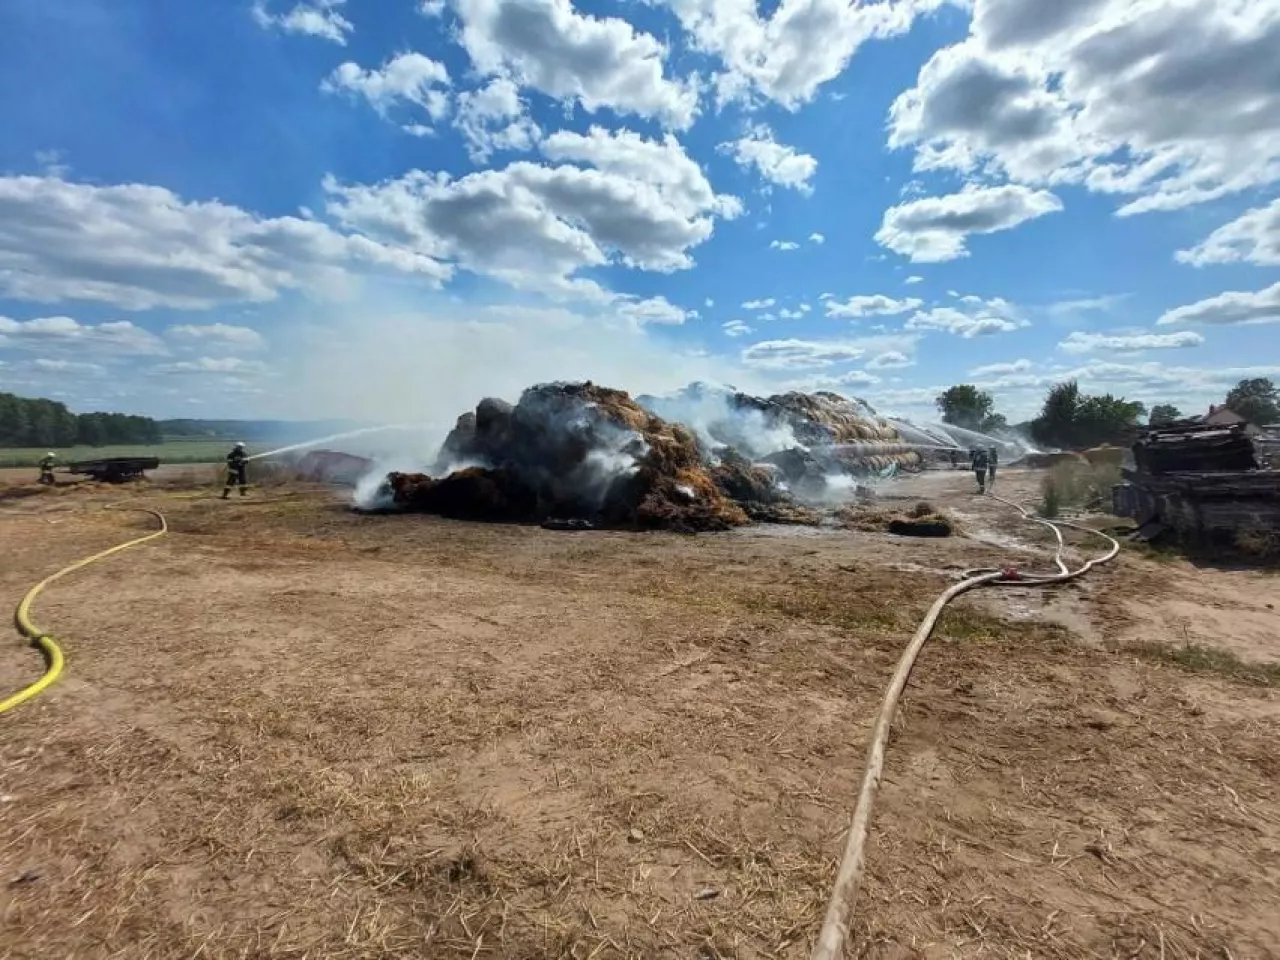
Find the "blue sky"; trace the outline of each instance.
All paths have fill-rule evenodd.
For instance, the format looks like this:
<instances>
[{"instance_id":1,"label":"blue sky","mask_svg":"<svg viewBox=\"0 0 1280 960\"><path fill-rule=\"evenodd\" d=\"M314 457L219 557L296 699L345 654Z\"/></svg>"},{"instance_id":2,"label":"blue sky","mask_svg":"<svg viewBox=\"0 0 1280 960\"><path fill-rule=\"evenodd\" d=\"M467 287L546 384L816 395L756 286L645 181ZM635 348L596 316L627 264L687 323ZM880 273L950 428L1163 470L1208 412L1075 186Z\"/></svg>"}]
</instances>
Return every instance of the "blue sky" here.
<instances>
[{"instance_id":1,"label":"blue sky","mask_svg":"<svg viewBox=\"0 0 1280 960\"><path fill-rule=\"evenodd\" d=\"M488 392L509 396L540 378L590 379L635 390L662 390L699 377L758 391L825 388L864 397L881 411L922 416L947 384L978 382L1014 420L1033 414L1048 384L1073 375L1088 389L1199 409L1243 376L1280 374L1280 89L1280 0L1092 0L1056 7L1030 0L782 0L656 0L615 4L541 0L239 0L200 4L136 0L47 0L0 9L0 390L61 398L75 409L108 408L171 416L379 416L408 407L444 423Z\"/></svg>"}]
</instances>

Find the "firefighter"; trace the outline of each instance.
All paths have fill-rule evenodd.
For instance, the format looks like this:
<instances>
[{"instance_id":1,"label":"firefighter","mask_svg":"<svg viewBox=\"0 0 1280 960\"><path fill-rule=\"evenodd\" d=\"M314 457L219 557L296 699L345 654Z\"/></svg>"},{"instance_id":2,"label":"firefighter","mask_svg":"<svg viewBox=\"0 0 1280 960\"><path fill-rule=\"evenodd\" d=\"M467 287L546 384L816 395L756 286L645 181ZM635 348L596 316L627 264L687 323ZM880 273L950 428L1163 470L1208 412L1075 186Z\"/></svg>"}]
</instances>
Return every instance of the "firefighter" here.
<instances>
[{"instance_id":1,"label":"firefighter","mask_svg":"<svg viewBox=\"0 0 1280 960\"><path fill-rule=\"evenodd\" d=\"M988 448L988 486L993 488L997 470L998 460L998 448L994 445Z\"/></svg>"},{"instance_id":2,"label":"firefighter","mask_svg":"<svg viewBox=\"0 0 1280 960\"><path fill-rule=\"evenodd\" d=\"M238 485L241 497L246 496L247 478L247 465L248 459L243 442L237 442L226 458L227 468L227 475L222 499L227 499L233 486Z\"/></svg>"},{"instance_id":3,"label":"firefighter","mask_svg":"<svg viewBox=\"0 0 1280 960\"><path fill-rule=\"evenodd\" d=\"M50 451L39 461L39 471L40 469L39 481L41 484L52 485L56 483L54 473L54 469L56 462L56 456L54 452Z\"/></svg>"},{"instance_id":4,"label":"firefighter","mask_svg":"<svg viewBox=\"0 0 1280 960\"><path fill-rule=\"evenodd\" d=\"M987 451L981 448L974 448L971 452L971 464L977 480L979 493L985 493L986 487L986 480L988 468L988 456Z\"/></svg>"}]
</instances>

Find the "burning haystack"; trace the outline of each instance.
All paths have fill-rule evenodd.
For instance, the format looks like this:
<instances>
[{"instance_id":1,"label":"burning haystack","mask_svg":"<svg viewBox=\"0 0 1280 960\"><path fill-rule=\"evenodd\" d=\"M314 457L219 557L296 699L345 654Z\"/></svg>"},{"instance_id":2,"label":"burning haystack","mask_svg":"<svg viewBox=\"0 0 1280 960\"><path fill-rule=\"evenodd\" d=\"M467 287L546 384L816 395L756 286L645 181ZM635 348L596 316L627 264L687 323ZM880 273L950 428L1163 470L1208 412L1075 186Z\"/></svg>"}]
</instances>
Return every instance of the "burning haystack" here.
<instances>
[{"instance_id":1,"label":"burning haystack","mask_svg":"<svg viewBox=\"0 0 1280 960\"><path fill-rule=\"evenodd\" d=\"M782 482L801 495L821 499L833 478L879 476L899 470L917 470L923 465L917 444L908 443L888 421L882 418L864 401L825 391L811 394L796 392L760 397L697 382L672 395L638 397L639 404L663 417L691 425L713 457L720 457L729 449L774 469Z\"/></svg>"},{"instance_id":2,"label":"burning haystack","mask_svg":"<svg viewBox=\"0 0 1280 960\"><path fill-rule=\"evenodd\" d=\"M474 412L462 415L444 443L432 475L392 473L385 482L396 506L461 519L531 522L582 519L608 526L638 529L716 530L749 523L748 515L712 478L693 432L644 410L627 393L586 382L541 384L527 389L514 406L497 399L483 399Z\"/></svg>"}]
</instances>

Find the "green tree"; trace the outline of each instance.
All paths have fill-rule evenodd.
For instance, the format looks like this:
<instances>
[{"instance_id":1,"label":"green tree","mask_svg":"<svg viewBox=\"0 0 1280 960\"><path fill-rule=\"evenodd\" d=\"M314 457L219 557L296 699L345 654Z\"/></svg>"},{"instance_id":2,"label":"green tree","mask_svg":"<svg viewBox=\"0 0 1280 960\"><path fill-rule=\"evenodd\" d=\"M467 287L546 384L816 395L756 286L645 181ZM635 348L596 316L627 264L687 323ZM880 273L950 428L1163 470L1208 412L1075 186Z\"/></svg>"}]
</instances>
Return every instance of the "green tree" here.
<instances>
[{"instance_id":1,"label":"green tree","mask_svg":"<svg viewBox=\"0 0 1280 960\"><path fill-rule=\"evenodd\" d=\"M1152 427L1165 426L1177 420L1182 419L1183 415L1175 405L1169 404L1157 404L1150 410L1149 423Z\"/></svg>"},{"instance_id":2,"label":"green tree","mask_svg":"<svg viewBox=\"0 0 1280 960\"><path fill-rule=\"evenodd\" d=\"M1272 381L1267 378L1242 379L1227 395L1225 402L1226 407L1255 425L1268 425L1280 422L1280 392Z\"/></svg>"},{"instance_id":3,"label":"green tree","mask_svg":"<svg viewBox=\"0 0 1280 960\"><path fill-rule=\"evenodd\" d=\"M1146 413L1145 405L1108 394L1093 396L1082 394L1075 380L1053 385L1047 394L1039 417L1031 422L1031 435L1038 443L1060 448L1090 447L1101 444L1124 444L1130 442L1141 416Z\"/></svg>"},{"instance_id":4,"label":"green tree","mask_svg":"<svg viewBox=\"0 0 1280 960\"><path fill-rule=\"evenodd\" d=\"M991 416L994 403L991 395L968 383L951 387L935 399L935 403L941 414L942 421L965 429L977 431L983 429L984 425Z\"/></svg>"}]
</instances>

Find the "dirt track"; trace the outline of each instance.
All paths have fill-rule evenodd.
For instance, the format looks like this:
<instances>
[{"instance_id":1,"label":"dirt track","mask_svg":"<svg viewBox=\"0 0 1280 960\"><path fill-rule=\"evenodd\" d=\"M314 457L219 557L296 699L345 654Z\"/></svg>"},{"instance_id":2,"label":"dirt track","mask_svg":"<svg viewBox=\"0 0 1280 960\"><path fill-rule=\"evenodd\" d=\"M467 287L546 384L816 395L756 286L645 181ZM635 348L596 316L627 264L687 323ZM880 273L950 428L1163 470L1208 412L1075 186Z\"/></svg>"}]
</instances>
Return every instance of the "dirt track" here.
<instances>
[{"instance_id":1,"label":"dirt track","mask_svg":"<svg viewBox=\"0 0 1280 960\"><path fill-rule=\"evenodd\" d=\"M556 532L405 517L357 517L320 491L275 492L275 503L231 503L134 494L169 515L173 536L75 575L40 599L34 619L65 640L68 674L44 697L0 719L0 957L805 957L818 926L862 765L865 737L898 651L931 598L961 569L1010 560L1035 567L1044 547L1001 506L971 496L965 473L919 477L899 493L958 508L975 538L916 542L877 534L759 529L696 537ZM1274 575L1201 570L1129 554L1082 583L1052 592L990 591L957 604L916 669L889 753L851 955L874 957L1280 957L1280 707L1275 674L1225 658L1185 657L1175 647L1188 640L1230 650L1250 662L1280 661ZM0 501L0 596L11 604L40 576L142 529L144 518L95 509L113 497L87 490ZM38 659L14 641L0 658L0 691L34 680ZM1036 478L1008 472L1000 490L1027 495ZM1187 629L1165 636L1156 615Z\"/></svg>"}]
</instances>

